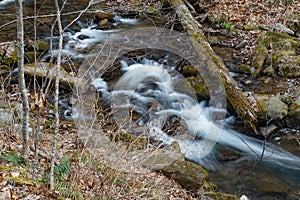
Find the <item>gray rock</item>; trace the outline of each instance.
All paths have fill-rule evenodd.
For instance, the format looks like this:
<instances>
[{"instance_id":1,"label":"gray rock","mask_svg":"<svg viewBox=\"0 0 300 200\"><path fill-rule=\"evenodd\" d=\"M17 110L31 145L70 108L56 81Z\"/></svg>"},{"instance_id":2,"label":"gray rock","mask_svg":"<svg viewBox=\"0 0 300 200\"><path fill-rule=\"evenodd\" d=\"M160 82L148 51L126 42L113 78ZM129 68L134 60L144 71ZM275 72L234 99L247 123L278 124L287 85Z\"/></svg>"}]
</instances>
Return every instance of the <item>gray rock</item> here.
<instances>
[{"instance_id":1,"label":"gray rock","mask_svg":"<svg viewBox=\"0 0 300 200\"><path fill-rule=\"evenodd\" d=\"M271 96L267 94L257 94L255 95L257 102L256 102L258 109L258 116L262 118L266 118L266 115L274 120L280 120L284 118L287 114L288 112L288 106L284 103L281 101L279 96Z\"/></svg>"},{"instance_id":2,"label":"gray rock","mask_svg":"<svg viewBox=\"0 0 300 200\"><path fill-rule=\"evenodd\" d=\"M143 161L142 165L150 168L153 170L158 171L162 173L166 176L173 179L188 190L198 190L204 182L208 177L208 172L200 166L194 163L187 161L183 158L182 154L179 153L180 151L178 143L173 143L171 146L164 149L160 149L153 154L149 155L149 157Z\"/></svg>"},{"instance_id":3,"label":"gray rock","mask_svg":"<svg viewBox=\"0 0 300 200\"><path fill-rule=\"evenodd\" d=\"M295 100L295 103L300 105L300 87L298 88L294 91Z\"/></svg>"},{"instance_id":4,"label":"gray rock","mask_svg":"<svg viewBox=\"0 0 300 200\"><path fill-rule=\"evenodd\" d=\"M280 23L276 23L273 27L278 30L282 31L291 35L294 35L295 34L294 31L293 31L287 27Z\"/></svg>"}]
</instances>

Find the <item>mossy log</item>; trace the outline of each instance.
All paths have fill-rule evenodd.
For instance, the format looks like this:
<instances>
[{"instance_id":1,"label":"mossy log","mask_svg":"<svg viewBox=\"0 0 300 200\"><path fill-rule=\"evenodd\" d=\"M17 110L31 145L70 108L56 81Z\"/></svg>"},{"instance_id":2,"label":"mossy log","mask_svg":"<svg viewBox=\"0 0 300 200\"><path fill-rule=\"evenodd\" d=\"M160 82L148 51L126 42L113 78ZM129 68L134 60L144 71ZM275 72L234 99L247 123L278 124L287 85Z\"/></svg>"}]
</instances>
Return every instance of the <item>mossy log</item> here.
<instances>
[{"instance_id":1,"label":"mossy log","mask_svg":"<svg viewBox=\"0 0 300 200\"><path fill-rule=\"evenodd\" d=\"M182 0L169 0L179 18L184 29L191 38L195 41L196 49L203 48L197 53L197 49L195 53L200 54L206 53L208 57L209 61L208 69L210 74L218 74L217 78L218 77L222 82L225 88L226 97L233 107L239 116L244 119L247 124L257 133L255 124L256 120L256 116L252 108L249 103L244 97L241 90L237 85L235 81L230 75L225 65L222 60L212 49L206 39L206 38L201 30L201 24L195 19L194 19L189 10L186 6ZM198 57L204 57L202 55Z\"/></svg>"}]
</instances>

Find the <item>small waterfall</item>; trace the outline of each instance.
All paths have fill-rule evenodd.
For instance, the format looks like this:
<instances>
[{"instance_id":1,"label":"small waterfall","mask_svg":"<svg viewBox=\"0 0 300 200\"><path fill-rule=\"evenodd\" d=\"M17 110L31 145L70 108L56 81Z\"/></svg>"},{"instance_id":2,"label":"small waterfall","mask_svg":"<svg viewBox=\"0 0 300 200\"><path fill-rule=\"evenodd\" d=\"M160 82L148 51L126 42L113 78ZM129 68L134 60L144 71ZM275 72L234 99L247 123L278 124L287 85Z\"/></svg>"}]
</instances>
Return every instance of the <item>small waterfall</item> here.
<instances>
[{"instance_id":1,"label":"small waterfall","mask_svg":"<svg viewBox=\"0 0 300 200\"><path fill-rule=\"evenodd\" d=\"M198 102L193 94L180 89L180 87L185 87L184 77L179 74L174 72L174 69L150 60L144 59L141 63L137 63L129 65L124 61L120 62L121 68L125 73L118 81L113 89L109 90L106 82L100 78L94 79L91 83L98 92L102 94L116 112L121 112L122 120L118 123L125 123L133 120L127 119L131 116L123 114L133 110L140 118L136 124L140 126L147 126L149 129L149 136L168 145L174 142L178 142L182 152L186 158L199 163L205 166L204 157L213 155L215 143L230 147L249 159L250 158L260 159L264 162L268 163L272 163L288 169L300 170L300 158L297 157L277 146L223 127L227 119L215 121L212 120L212 114L217 112L226 115L226 110L207 106L207 102ZM177 137L166 133L163 129L166 122L173 117L180 118L187 127L188 135L184 137ZM189 87L187 91L192 90ZM119 116L115 115L116 119Z\"/></svg>"}]
</instances>

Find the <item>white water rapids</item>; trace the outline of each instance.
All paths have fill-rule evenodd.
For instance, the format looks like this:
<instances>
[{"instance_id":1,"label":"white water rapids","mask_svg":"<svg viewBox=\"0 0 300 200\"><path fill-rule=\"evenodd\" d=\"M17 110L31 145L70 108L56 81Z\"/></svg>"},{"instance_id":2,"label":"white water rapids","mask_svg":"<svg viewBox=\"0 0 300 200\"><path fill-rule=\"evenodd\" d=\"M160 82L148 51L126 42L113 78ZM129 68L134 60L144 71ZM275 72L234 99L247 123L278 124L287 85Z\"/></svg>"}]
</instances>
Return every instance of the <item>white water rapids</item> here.
<instances>
[{"instance_id":1,"label":"white water rapids","mask_svg":"<svg viewBox=\"0 0 300 200\"><path fill-rule=\"evenodd\" d=\"M127 126L132 126L131 122L139 126L147 126L149 129L149 136L166 144L170 144L177 141L180 146L181 151L185 156L188 159L206 166L205 160L208 157L213 157L214 147L216 143L229 147L237 151L246 158L257 159L267 163L271 163L284 168L295 170L300 170L300 159L294 155L282 149L274 144L268 143L258 139L244 135L228 128L223 128L222 124L226 123L227 119L219 121L212 121L212 113L221 113L225 114L225 110L215 108L207 106L207 102L199 102L190 93L182 90L184 84L181 81L183 77L179 74L173 73L175 70L154 62L145 59L142 63L136 63L128 66L126 62L121 61L121 65L122 69L125 73L118 81L113 89L109 89L107 83L101 78L95 78L91 83L94 87L101 95L106 104L110 105L118 114L114 115L118 124L127 123ZM173 117L181 118L180 119L188 131L188 135L182 136L171 135L163 131L165 123ZM139 118L138 122L132 122L129 113L133 111L138 114ZM176 89L182 84L180 90Z\"/></svg>"}]
</instances>

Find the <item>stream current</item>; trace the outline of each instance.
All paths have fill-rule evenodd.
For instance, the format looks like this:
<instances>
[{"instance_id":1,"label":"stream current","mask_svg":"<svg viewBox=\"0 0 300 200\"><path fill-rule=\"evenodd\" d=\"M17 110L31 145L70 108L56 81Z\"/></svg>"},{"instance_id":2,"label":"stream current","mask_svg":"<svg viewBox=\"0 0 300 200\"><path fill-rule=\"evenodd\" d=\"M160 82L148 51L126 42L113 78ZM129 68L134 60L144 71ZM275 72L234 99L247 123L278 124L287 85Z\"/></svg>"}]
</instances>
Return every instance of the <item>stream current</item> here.
<instances>
[{"instance_id":1,"label":"stream current","mask_svg":"<svg viewBox=\"0 0 300 200\"><path fill-rule=\"evenodd\" d=\"M244 194L253 199L293 199L289 194L299 191L300 175L300 158L274 144L248 136L234 130L229 122L234 120L230 117L215 121L212 116L216 113L223 116L228 115L227 110L211 107L207 101L198 102L190 88L182 90L182 85L186 84L185 79L171 66L166 65L155 60L141 59L130 64L125 60L120 60L119 64L122 72L123 72L117 83L112 86L100 76L92 78L90 83L101 96L106 105L117 112L114 116L118 124L126 124L129 120L135 125L127 124L128 129L140 126L148 126L150 137L167 145L177 141L186 158L202 165L209 170L212 181L216 184L225 192L235 193L239 195ZM91 23L89 27L85 24L81 27L81 31L72 31L65 33L66 42L64 48L66 54L82 59L85 55L76 54L76 49L85 48L94 43L104 41L106 35L120 30L106 31L94 29ZM0 8L5 19L2 24L14 19L15 10L13 1L8 0L0 2ZM171 134L166 129L166 125L179 119L181 125L186 130L182 133ZM116 25L123 24L136 25L138 21L133 19L124 19L119 16L115 18ZM49 7L53 9L52 2L46 2L44 9L49 13ZM128 112L133 110L138 117L134 122ZM25 5L25 14L32 15L32 9ZM11 31L13 25L9 24L4 30ZM82 4L69 2L73 5L83 8ZM87 39L78 39L80 35L88 35ZM72 12L71 6L67 6ZM77 115L73 112L73 117ZM72 108L72 112L76 111Z\"/></svg>"}]
</instances>

